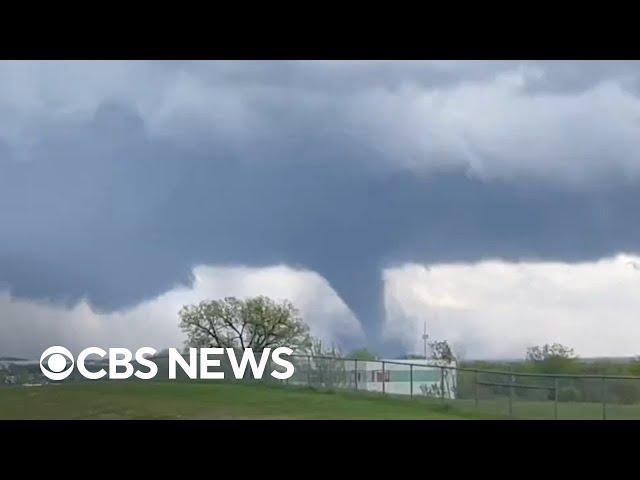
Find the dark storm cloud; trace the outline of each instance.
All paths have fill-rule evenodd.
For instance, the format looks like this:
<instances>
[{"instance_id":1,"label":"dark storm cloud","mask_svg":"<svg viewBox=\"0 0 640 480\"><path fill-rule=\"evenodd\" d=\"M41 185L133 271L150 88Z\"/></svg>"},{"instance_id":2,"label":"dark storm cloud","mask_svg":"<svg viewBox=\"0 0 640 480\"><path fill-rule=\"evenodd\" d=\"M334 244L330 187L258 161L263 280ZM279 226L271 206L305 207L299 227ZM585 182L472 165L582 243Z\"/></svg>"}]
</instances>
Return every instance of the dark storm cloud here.
<instances>
[{"instance_id":1,"label":"dark storm cloud","mask_svg":"<svg viewBox=\"0 0 640 480\"><path fill-rule=\"evenodd\" d=\"M539 78L532 81L527 90L532 93L552 92L557 94L582 92L603 81L620 81L627 87L637 92L640 63L635 61L543 61L532 64L540 67L546 73Z\"/></svg>"},{"instance_id":2,"label":"dark storm cloud","mask_svg":"<svg viewBox=\"0 0 640 480\"><path fill-rule=\"evenodd\" d=\"M412 84L428 88L439 87L452 88L463 82L480 82L489 80L502 73L522 67L540 69L544 74L532 80L526 90L532 93L550 92L555 93L581 92L603 81L629 79L633 85L640 73L640 63L632 61L552 61L546 61L428 62L415 61L399 62L370 61L300 62L260 62L254 63L226 62L216 70L201 64L183 63L183 67L196 73L210 85L254 85L278 87L288 85L292 88L303 86L305 90L348 92L357 92L370 87L393 89ZM175 63L169 63L166 68L175 70Z\"/></svg>"},{"instance_id":3,"label":"dark storm cloud","mask_svg":"<svg viewBox=\"0 0 640 480\"><path fill-rule=\"evenodd\" d=\"M281 263L308 268L324 276L375 338L382 318L382 268L407 261L437 262L466 262L485 258L587 260L621 251L636 252L640 249L640 227L634 217L640 205L640 184L617 182L572 189L555 182L482 180L466 173L465 160L456 158L428 171L393 167L393 152L378 147L371 137L352 137L335 106L323 104L301 109L295 93L298 86L321 90L349 92L374 84L388 88L407 81L432 87L491 78L514 64L506 62L446 68L410 64L393 69L375 63L358 68L287 63L264 64L186 65L203 85L280 87L280 94L251 97L250 104L269 120L236 144L227 137L224 118L207 130L191 129L191 116L182 122L187 142L151 134L148 122L128 101L101 102L92 116L38 125L28 147L12 147L9 140L0 143L0 280L14 296L73 303L84 297L98 310L114 311L153 297L180 283L190 283L193 267L199 264L260 266ZM552 66L548 78L553 85L540 83L539 89L579 90L587 87L579 75L562 73L564 67ZM158 76L174 71L179 64L158 64L153 67ZM599 67L588 67L597 73L588 76L595 85L602 77Z\"/></svg>"}]
</instances>

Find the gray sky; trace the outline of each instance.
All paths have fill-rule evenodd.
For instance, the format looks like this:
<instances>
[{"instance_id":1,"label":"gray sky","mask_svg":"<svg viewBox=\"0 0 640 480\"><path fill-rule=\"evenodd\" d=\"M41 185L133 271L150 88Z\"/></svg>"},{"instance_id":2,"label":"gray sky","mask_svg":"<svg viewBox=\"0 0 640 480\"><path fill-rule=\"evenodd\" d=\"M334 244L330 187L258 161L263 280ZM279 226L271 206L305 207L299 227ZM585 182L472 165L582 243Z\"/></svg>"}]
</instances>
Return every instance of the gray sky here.
<instances>
[{"instance_id":1,"label":"gray sky","mask_svg":"<svg viewBox=\"0 0 640 480\"><path fill-rule=\"evenodd\" d=\"M636 255L640 247L640 226L636 220L640 197L640 65L636 62L322 62L0 62L0 334L0 352L35 354L44 344L118 340L117 317L132 325L127 342L168 344L180 338L170 324L175 312L156 324L163 333L150 339L142 313L165 298L183 291L184 298L265 293L273 281L254 282L251 275L276 274L283 288L271 294L298 299L311 323L326 337L349 347L361 342L360 325L372 345L394 352L414 348L414 328L436 308L441 336L450 337L475 356L520 353L526 343L551 340L561 335L566 343L580 345L584 354L628 352L619 339L630 337L628 321L636 306L630 299L625 314L588 324L605 332L588 343L579 322L589 309L579 296L550 325L534 307L547 302L533 286L524 287L517 311L533 312L514 321L526 323L524 337L509 342L498 334L505 319L494 319L500 299L483 290L459 290L469 272L453 268L465 264L476 275L504 285L506 299L511 293L510 271L522 264L536 271L547 295L558 295L567 285L552 283L553 270L540 267L545 262L568 268L583 265L592 276L627 264L614 261L618 254ZM475 314L464 316L443 308L433 294L435 278L418 274L421 265L442 266L433 275L448 275L450 288L438 295L464 301ZM488 260L499 262L505 279L479 265ZM198 267L216 286L206 289L195 280ZM618 299L591 285L590 297ZM31 308L48 308L37 322ZM80 311L86 321L74 324L70 319ZM625 277L626 287L633 291L635 279Z\"/></svg>"}]
</instances>

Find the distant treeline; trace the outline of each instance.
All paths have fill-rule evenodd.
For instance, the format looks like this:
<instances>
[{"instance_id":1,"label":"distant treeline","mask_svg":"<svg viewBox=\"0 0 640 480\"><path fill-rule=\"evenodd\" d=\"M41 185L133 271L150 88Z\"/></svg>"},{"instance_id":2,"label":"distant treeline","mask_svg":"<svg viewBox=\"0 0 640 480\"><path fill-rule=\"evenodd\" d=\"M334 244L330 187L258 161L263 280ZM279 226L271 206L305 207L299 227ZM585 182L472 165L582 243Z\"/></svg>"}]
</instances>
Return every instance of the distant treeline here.
<instances>
[{"instance_id":1,"label":"distant treeline","mask_svg":"<svg viewBox=\"0 0 640 480\"><path fill-rule=\"evenodd\" d=\"M479 378L479 383L488 384L480 387L485 395L510 395L509 387L498 386L512 383L516 385L511 394L519 398L525 398L533 400L553 400L556 396L556 387L558 401L600 402L603 398L612 403L640 403L640 362L640 358L606 359L581 359L569 348L556 344L529 348L525 361L465 361L461 366L472 369L518 373L555 375L591 375L639 377L638 379L608 379L604 381L598 378L540 377L482 373L475 377L471 373L460 372L459 377L459 394L464 397L475 395L475 378Z\"/></svg>"},{"instance_id":2,"label":"distant treeline","mask_svg":"<svg viewBox=\"0 0 640 480\"><path fill-rule=\"evenodd\" d=\"M483 360L465 361L461 362L461 366L467 368L474 368L488 370L495 370L528 373L596 375L609 375L632 376L640 377L640 358L637 357L628 359L584 359L577 358L559 362L512 361L487 361Z\"/></svg>"}]
</instances>

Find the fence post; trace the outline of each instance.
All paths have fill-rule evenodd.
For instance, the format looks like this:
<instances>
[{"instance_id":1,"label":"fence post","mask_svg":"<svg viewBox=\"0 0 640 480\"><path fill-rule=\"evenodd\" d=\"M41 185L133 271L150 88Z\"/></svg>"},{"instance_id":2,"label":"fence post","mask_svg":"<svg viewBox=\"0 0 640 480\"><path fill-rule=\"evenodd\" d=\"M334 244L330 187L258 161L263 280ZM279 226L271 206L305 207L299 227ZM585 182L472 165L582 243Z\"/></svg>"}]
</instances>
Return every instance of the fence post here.
<instances>
[{"instance_id":1,"label":"fence post","mask_svg":"<svg viewBox=\"0 0 640 480\"><path fill-rule=\"evenodd\" d=\"M606 377L603 376L602 379L602 420L606 420Z\"/></svg>"},{"instance_id":2,"label":"fence post","mask_svg":"<svg viewBox=\"0 0 640 480\"><path fill-rule=\"evenodd\" d=\"M354 371L355 379L355 389L357 392L358 388L358 362L357 357L354 361L354 365L355 373Z\"/></svg>"},{"instance_id":3,"label":"fence post","mask_svg":"<svg viewBox=\"0 0 640 480\"><path fill-rule=\"evenodd\" d=\"M444 401L444 367L441 366L440 369L440 395L441 401Z\"/></svg>"},{"instance_id":4,"label":"fence post","mask_svg":"<svg viewBox=\"0 0 640 480\"><path fill-rule=\"evenodd\" d=\"M479 402L478 381L478 370L474 370L474 405L477 410Z\"/></svg>"},{"instance_id":5,"label":"fence post","mask_svg":"<svg viewBox=\"0 0 640 480\"><path fill-rule=\"evenodd\" d=\"M307 356L308 363L307 366L307 374L308 386L311 387L311 357L309 356Z\"/></svg>"},{"instance_id":6,"label":"fence post","mask_svg":"<svg viewBox=\"0 0 640 480\"><path fill-rule=\"evenodd\" d=\"M385 376L386 378L385 371L385 363L386 362L382 361L382 393L384 394L386 393L385 384Z\"/></svg>"},{"instance_id":7,"label":"fence post","mask_svg":"<svg viewBox=\"0 0 640 480\"><path fill-rule=\"evenodd\" d=\"M554 380L554 419L558 421L558 398L559 396L558 377L555 377Z\"/></svg>"},{"instance_id":8,"label":"fence post","mask_svg":"<svg viewBox=\"0 0 640 480\"><path fill-rule=\"evenodd\" d=\"M509 377L509 401L508 405L509 413L509 417L512 418L513 416L513 382L514 378L511 374Z\"/></svg>"},{"instance_id":9,"label":"fence post","mask_svg":"<svg viewBox=\"0 0 640 480\"><path fill-rule=\"evenodd\" d=\"M410 398L413 398L413 364L410 364Z\"/></svg>"}]
</instances>

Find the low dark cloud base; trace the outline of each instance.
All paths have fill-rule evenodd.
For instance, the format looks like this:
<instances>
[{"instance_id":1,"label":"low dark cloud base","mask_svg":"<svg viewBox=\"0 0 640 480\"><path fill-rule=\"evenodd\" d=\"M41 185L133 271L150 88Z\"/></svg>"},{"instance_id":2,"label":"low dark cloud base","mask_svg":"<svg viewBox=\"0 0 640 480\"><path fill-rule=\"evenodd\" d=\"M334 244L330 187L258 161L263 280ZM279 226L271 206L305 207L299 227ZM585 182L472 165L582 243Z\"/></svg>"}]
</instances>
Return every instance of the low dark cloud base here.
<instances>
[{"instance_id":1,"label":"low dark cloud base","mask_svg":"<svg viewBox=\"0 0 640 480\"><path fill-rule=\"evenodd\" d=\"M640 200L638 185L616 184L572 191L544 183L510 183L473 179L463 172L451 170L422 175L407 171L365 167L378 164L371 149L343 136L315 138L311 132L306 140L283 146L267 144L248 160L223 147L185 149L147 135L143 121L129 109L113 105L102 108L91 123L43 136L25 158L18 158L7 148L0 148L0 280L15 296L73 303L85 297L96 310L110 311L130 306L191 280L192 267L199 264L264 266L280 263L311 269L323 276L362 321L374 342L379 338L383 313L381 269L404 262L467 262L490 258L517 260L552 259L566 261L590 260L621 251L636 252L640 249L640 226L636 219Z\"/></svg>"}]
</instances>

